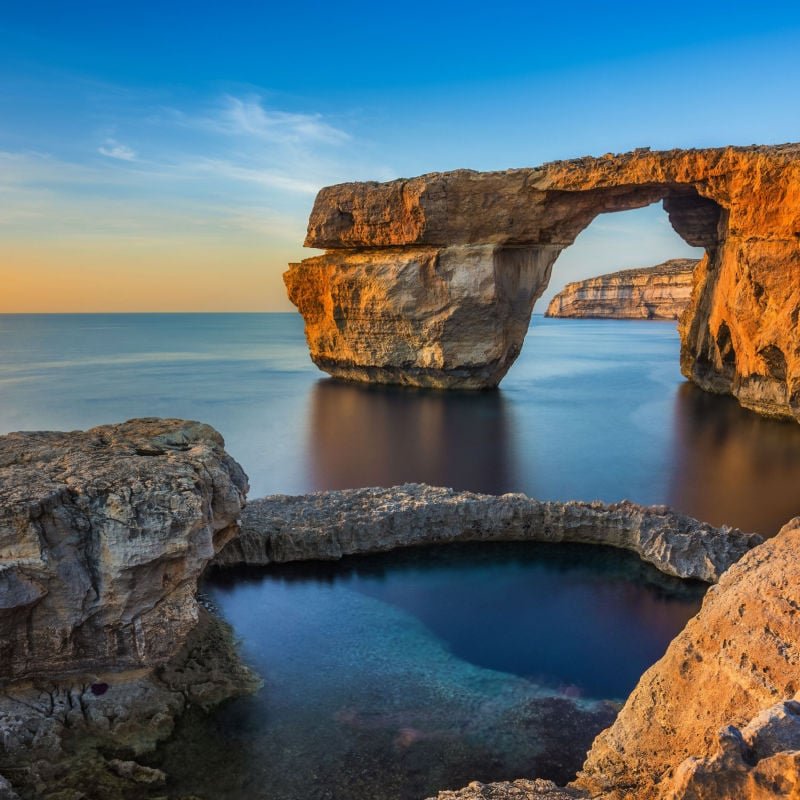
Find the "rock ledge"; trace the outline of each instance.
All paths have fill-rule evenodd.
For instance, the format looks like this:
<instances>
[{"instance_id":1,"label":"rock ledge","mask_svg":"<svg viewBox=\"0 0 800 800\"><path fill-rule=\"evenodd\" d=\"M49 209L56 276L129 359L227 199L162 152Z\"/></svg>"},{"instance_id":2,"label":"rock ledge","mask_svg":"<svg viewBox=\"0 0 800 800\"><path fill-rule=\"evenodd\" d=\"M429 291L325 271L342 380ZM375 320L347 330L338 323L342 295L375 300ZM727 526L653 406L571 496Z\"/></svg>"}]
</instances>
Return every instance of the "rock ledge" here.
<instances>
[{"instance_id":1,"label":"rock ledge","mask_svg":"<svg viewBox=\"0 0 800 800\"><path fill-rule=\"evenodd\" d=\"M726 527L716 528L660 506L646 508L629 502L613 504L570 502L541 502L519 494L490 496L414 483L396 487L334 491L298 496L277 495L249 502L242 515L242 534L224 548L215 561L216 565L259 564L317 559L337 559L349 554L387 551L395 548L456 541L515 541L579 542L606 545L631 550L666 574L713 582L748 550L762 541L761 536Z\"/></svg>"}]
</instances>

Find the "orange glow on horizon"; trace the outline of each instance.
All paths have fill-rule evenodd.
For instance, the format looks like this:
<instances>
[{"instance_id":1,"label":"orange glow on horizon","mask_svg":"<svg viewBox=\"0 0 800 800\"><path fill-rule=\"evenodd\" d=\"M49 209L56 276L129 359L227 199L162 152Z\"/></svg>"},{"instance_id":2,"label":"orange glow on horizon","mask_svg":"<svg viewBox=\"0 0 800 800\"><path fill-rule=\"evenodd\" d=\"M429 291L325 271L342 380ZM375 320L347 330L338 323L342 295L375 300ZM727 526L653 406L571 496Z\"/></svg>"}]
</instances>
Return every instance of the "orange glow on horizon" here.
<instances>
[{"instance_id":1,"label":"orange glow on horizon","mask_svg":"<svg viewBox=\"0 0 800 800\"><path fill-rule=\"evenodd\" d=\"M294 309L287 298L281 275L288 262L304 256L303 252L277 251L264 252L263 248L218 243L189 245L135 244L116 242L81 244L45 243L0 245L0 313L26 313L290 311Z\"/></svg>"}]
</instances>

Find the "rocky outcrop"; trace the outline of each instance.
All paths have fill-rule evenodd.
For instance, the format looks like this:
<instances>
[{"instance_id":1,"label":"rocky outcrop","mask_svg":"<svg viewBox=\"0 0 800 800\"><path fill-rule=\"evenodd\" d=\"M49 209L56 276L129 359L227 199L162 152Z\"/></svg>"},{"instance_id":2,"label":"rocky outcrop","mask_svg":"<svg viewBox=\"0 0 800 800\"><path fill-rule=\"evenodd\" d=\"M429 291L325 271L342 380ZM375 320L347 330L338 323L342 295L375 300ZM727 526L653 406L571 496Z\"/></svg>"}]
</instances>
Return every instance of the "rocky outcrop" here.
<instances>
[{"instance_id":1,"label":"rocky outcrop","mask_svg":"<svg viewBox=\"0 0 800 800\"><path fill-rule=\"evenodd\" d=\"M612 726L596 738L576 785L591 794L612 800L664 798L770 798L799 796L800 718L800 648L797 643L800 615L800 518L796 518L776 536L748 553L727 571L706 596L701 611L672 642L663 658L645 673Z\"/></svg>"},{"instance_id":2,"label":"rocky outcrop","mask_svg":"<svg viewBox=\"0 0 800 800\"><path fill-rule=\"evenodd\" d=\"M0 683L40 678L55 680L66 675L151 667L174 656L198 620L197 581L207 563L236 533L248 483L242 469L225 451L222 437L207 425L179 420L142 419L70 433L15 433L0 438Z\"/></svg>"},{"instance_id":3,"label":"rocky outcrop","mask_svg":"<svg viewBox=\"0 0 800 800\"><path fill-rule=\"evenodd\" d=\"M570 787L558 787L544 780L519 780L486 785L475 783L461 790L440 792L436 800L567 800L573 798L600 800L786 800L800 796L800 650L798 646L798 617L800 613L800 517L787 524L778 535L747 553L709 589L700 611L670 645L665 655L644 674L612 726L596 738L582 770Z\"/></svg>"},{"instance_id":4,"label":"rocky outcrop","mask_svg":"<svg viewBox=\"0 0 800 800\"><path fill-rule=\"evenodd\" d=\"M558 786L550 781L538 779L531 780L520 779L512 782L503 782L488 784L473 782L463 789L456 791L442 791L435 797L427 800L580 800L587 797L585 793L578 790Z\"/></svg>"},{"instance_id":5,"label":"rocky outcrop","mask_svg":"<svg viewBox=\"0 0 800 800\"><path fill-rule=\"evenodd\" d=\"M553 297L545 312L546 317L637 319L678 319L690 303L693 281L693 270L699 262L695 259L673 259L649 268L629 269L567 284L563 290Z\"/></svg>"},{"instance_id":6,"label":"rocky outcrop","mask_svg":"<svg viewBox=\"0 0 800 800\"><path fill-rule=\"evenodd\" d=\"M316 365L337 377L350 380L444 388L477 389L498 384L519 353L534 303L547 286L558 249L506 248L490 244L437 247L396 248L365 252L335 251L307 260L284 275L291 301L300 308L306 321L306 333ZM445 381L441 365L448 364Z\"/></svg>"},{"instance_id":7,"label":"rocky outcrop","mask_svg":"<svg viewBox=\"0 0 800 800\"><path fill-rule=\"evenodd\" d=\"M704 758L689 758L680 765L667 786L667 800L718 800L722 798L746 798L750 800L767 800L778 797L800 797L800 702L784 701L759 713L741 730L732 725L726 726L719 732L717 750L713 756Z\"/></svg>"},{"instance_id":8,"label":"rocky outcrop","mask_svg":"<svg viewBox=\"0 0 800 800\"><path fill-rule=\"evenodd\" d=\"M205 709L229 697L252 690L259 682L239 661L229 629L197 604L197 581L208 562L236 533L248 483L242 469L225 451L222 436L205 424L172 419L140 419L85 431L18 433L0 437L0 768L8 786L0 778L0 796L60 800L100 797L111 800L141 797L146 788L161 789L167 777L159 770L134 760L171 734L176 721L191 705Z\"/></svg>"},{"instance_id":9,"label":"rocky outcrop","mask_svg":"<svg viewBox=\"0 0 800 800\"><path fill-rule=\"evenodd\" d=\"M509 541L582 542L630 549L668 575L714 582L733 563L762 540L760 536L725 527L716 528L662 507L644 507L628 502L614 504L541 502L519 494L492 496L414 484L385 489L377 488L324 492L300 496L277 495L250 502L243 512L241 535L225 547L214 562L218 565L250 564L255 565L302 560L337 559L349 554L385 551L401 547L457 541Z\"/></svg>"},{"instance_id":10,"label":"rocky outcrop","mask_svg":"<svg viewBox=\"0 0 800 800\"><path fill-rule=\"evenodd\" d=\"M0 777L0 798L31 800L126 800L153 796L144 790L155 789L158 795L166 798L165 773L143 762L158 743L171 736L180 717L192 708L205 711L227 699L254 691L261 683L251 671L240 662L229 627L201 608L198 622L176 654L167 663L150 670L100 673L75 679L52 679L16 684L0 693L0 771L6 775L9 793L4 794L3 781Z\"/></svg>"},{"instance_id":11,"label":"rocky outcrop","mask_svg":"<svg viewBox=\"0 0 800 800\"><path fill-rule=\"evenodd\" d=\"M682 372L706 390L734 394L742 404L767 415L800 418L800 364L797 317L800 312L800 145L660 151L639 150L624 154L555 162L535 168L483 173L462 170L382 183L353 183L325 188L319 193L310 220L306 245L330 250L326 255L292 265L284 277L290 297L303 314L312 360L333 376L371 382L392 382L443 388L479 388L496 385L521 349L531 308L546 285L555 259L599 213L638 208L661 200L674 228L688 243L707 250L695 272L692 301L681 322Z\"/></svg>"}]
</instances>

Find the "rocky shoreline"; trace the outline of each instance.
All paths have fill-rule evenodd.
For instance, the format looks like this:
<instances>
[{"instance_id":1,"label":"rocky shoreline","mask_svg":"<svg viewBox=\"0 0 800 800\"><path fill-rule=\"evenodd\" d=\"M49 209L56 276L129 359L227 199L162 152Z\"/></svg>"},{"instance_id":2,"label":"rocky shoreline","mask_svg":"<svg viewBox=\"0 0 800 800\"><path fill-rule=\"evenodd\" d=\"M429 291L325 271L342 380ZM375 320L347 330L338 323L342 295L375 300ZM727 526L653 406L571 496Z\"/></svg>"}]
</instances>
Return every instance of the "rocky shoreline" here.
<instances>
[{"instance_id":1,"label":"rocky shoreline","mask_svg":"<svg viewBox=\"0 0 800 800\"><path fill-rule=\"evenodd\" d=\"M165 795L166 774L147 764L147 753L172 734L178 719L191 707L205 708L255 688L259 681L239 660L230 630L197 602L197 582L206 567L318 559L449 541L573 541L627 548L667 574L712 582L701 610L641 680L613 724L596 738L583 768L569 788L531 779L442 792L438 798L631 799L789 798L800 792L800 690L797 621L800 610L800 517L771 539L704 524L661 507L645 508L629 503L545 503L519 495L489 496L418 485L263 498L244 506L247 479L215 430L194 421L143 419L83 432L14 434L0 438L0 647L4 653L0 673L0 798L63 800L128 800Z\"/></svg>"},{"instance_id":2,"label":"rocky shoreline","mask_svg":"<svg viewBox=\"0 0 800 800\"><path fill-rule=\"evenodd\" d=\"M180 420L142 419L85 431L18 433L0 437L0 760L0 768L22 797L73 800L89 797L128 798L144 787L163 783L163 778L134 761L171 733L176 720L190 704L207 706L256 687L258 681L238 660L228 628L197 604L197 582L209 561L238 531L238 518L244 504L248 481L240 466L225 452L222 437L208 425Z\"/></svg>"},{"instance_id":3,"label":"rocky shoreline","mask_svg":"<svg viewBox=\"0 0 800 800\"><path fill-rule=\"evenodd\" d=\"M763 541L761 536L726 527L716 528L662 507L644 507L628 502L613 504L570 502L541 502L520 494L484 495L419 484L409 484L397 487L331 491L299 496L276 495L252 501L242 510L242 532L223 549L213 562L217 565L263 565L301 560L338 559L345 555L379 552L404 547L463 541L525 541L590 543L631 550L666 574L682 578L714 582L747 551Z\"/></svg>"},{"instance_id":4,"label":"rocky shoreline","mask_svg":"<svg viewBox=\"0 0 800 800\"><path fill-rule=\"evenodd\" d=\"M690 304L693 284L693 272L699 261L695 259L673 259L651 267L623 270L567 284L550 302L545 312L545 317L564 318L659 319L666 320L677 320Z\"/></svg>"},{"instance_id":5,"label":"rocky shoreline","mask_svg":"<svg viewBox=\"0 0 800 800\"><path fill-rule=\"evenodd\" d=\"M800 653L798 649L797 620L800 610L800 517L787 524L778 535L745 555L708 591L701 610L669 646L664 656L644 674L612 725L597 737L574 784L564 789L543 781L519 781L487 785L475 784L458 791L440 792L436 800L566 800L573 797L597 800L759 800L800 796Z\"/></svg>"}]
</instances>

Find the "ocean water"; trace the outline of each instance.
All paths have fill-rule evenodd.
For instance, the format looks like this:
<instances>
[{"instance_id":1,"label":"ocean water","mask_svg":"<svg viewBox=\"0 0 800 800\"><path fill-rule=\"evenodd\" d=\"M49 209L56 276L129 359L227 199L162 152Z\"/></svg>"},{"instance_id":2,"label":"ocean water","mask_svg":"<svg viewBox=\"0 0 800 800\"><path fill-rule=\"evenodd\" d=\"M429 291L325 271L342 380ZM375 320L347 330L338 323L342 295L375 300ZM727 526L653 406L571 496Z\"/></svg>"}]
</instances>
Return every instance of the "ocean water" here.
<instances>
[{"instance_id":1,"label":"ocean water","mask_svg":"<svg viewBox=\"0 0 800 800\"><path fill-rule=\"evenodd\" d=\"M224 314L216 315L112 315L0 316L0 433L28 429L77 429L138 416L174 416L201 420L216 426L250 477L251 496L418 481L495 493L519 490L541 499L661 502L716 524L727 523L770 535L800 511L800 426L759 419L728 398L710 396L684 383L678 371L678 339L674 323L534 319L521 356L497 391L464 394L353 386L326 379L308 360L300 318L291 314ZM209 574L203 589L233 627L244 659L265 679L262 690L205 714L191 713L150 761L168 771L171 791L224 800L411 800L471 781L535 775L563 781L575 774L594 735L611 722L619 703L700 605L704 587L667 578L629 553L602 548L518 543L431 548L315 564Z\"/></svg>"},{"instance_id":2,"label":"ocean water","mask_svg":"<svg viewBox=\"0 0 800 800\"><path fill-rule=\"evenodd\" d=\"M259 693L230 702L210 715L185 718L176 736L150 762L170 774L174 791L225 800L421 800L443 788L528 775L568 782L580 766L594 736L613 721L618 705L698 607L705 587L665 577L630 553L586 546L507 543L454 545L354 558L331 564L292 564L265 570L227 570L210 576L203 589L241 637L243 658L266 679Z\"/></svg>"},{"instance_id":3,"label":"ocean water","mask_svg":"<svg viewBox=\"0 0 800 800\"><path fill-rule=\"evenodd\" d=\"M709 396L682 380L678 367L679 344L674 322L555 320L535 317L521 355L497 391L464 394L353 386L327 379L309 360L298 314L147 315L0 315L0 433L25 429L73 429L140 416L175 416L208 421L224 434L228 448L250 475L251 496L418 481L494 493L518 490L542 499L630 499L643 503L665 503L714 524L726 523L770 535L800 511L800 425L765 420L740 408L732 398Z\"/></svg>"}]
</instances>

